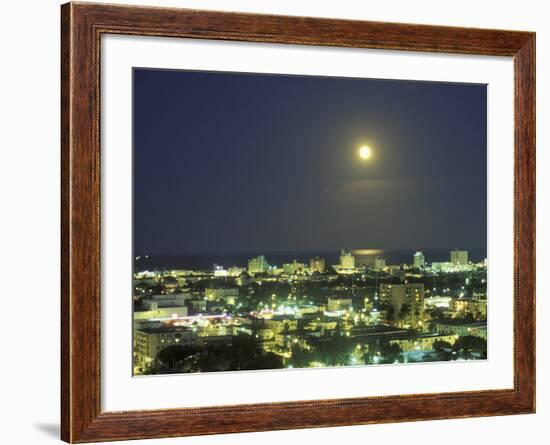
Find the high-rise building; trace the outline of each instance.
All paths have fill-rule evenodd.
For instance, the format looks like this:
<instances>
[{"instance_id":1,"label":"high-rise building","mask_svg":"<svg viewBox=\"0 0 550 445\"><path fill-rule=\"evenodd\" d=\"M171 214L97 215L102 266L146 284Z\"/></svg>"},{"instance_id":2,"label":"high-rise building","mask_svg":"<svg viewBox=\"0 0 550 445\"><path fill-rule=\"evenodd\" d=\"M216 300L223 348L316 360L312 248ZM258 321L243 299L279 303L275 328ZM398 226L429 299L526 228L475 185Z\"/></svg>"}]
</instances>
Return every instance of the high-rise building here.
<instances>
[{"instance_id":1,"label":"high-rise building","mask_svg":"<svg viewBox=\"0 0 550 445\"><path fill-rule=\"evenodd\" d=\"M223 266L217 266L217 264L214 268L214 276L217 277L226 277L229 275L228 270L224 269Z\"/></svg>"},{"instance_id":2,"label":"high-rise building","mask_svg":"<svg viewBox=\"0 0 550 445\"><path fill-rule=\"evenodd\" d=\"M403 284L380 284L380 301L393 310L393 318L400 327L419 327L423 319L424 309L424 283L405 283Z\"/></svg>"},{"instance_id":3,"label":"high-rise building","mask_svg":"<svg viewBox=\"0 0 550 445\"><path fill-rule=\"evenodd\" d=\"M374 260L374 270L379 271L381 271L385 269L386 267L386 260L383 258L376 257Z\"/></svg>"},{"instance_id":4,"label":"high-rise building","mask_svg":"<svg viewBox=\"0 0 550 445\"><path fill-rule=\"evenodd\" d=\"M283 273L288 274L297 274L302 273L305 271L306 265L303 263L296 262L298 261L294 259L292 263L287 263L283 264Z\"/></svg>"},{"instance_id":5,"label":"high-rise building","mask_svg":"<svg viewBox=\"0 0 550 445\"><path fill-rule=\"evenodd\" d=\"M248 261L248 272L253 274L258 273L263 273L267 271L269 267L269 266L266 260L265 256L261 255L260 256L253 258Z\"/></svg>"},{"instance_id":6,"label":"high-rise building","mask_svg":"<svg viewBox=\"0 0 550 445\"><path fill-rule=\"evenodd\" d=\"M325 261L324 259L319 257L320 256L316 256L315 258L310 259L310 271L311 273L316 272L322 273L325 269Z\"/></svg>"},{"instance_id":7,"label":"high-rise building","mask_svg":"<svg viewBox=\"0 0 550 445\"><path fill-rule=\"evenodd\" d=\"M419 251L417 251L413 256L413 264L415 268L421 268L425 267L425 257L423 253Z\"/></svg>"},{"instance_id":8,"label":"high-rise building","mask_svg":"<svg viewBox=\"0 0 550 445\"><path fill-rule=\"evenodd\" d=\"M455 250L457 249L450 251L450 262L454 264L455 265L467 265L468 263L468 251L464 250Z\"/></svg>"},{"instance_id":9,"label":"high-rise building","mask_svg":"<svg viewBox=\"0 0 550 445\"><path fill-rule=\"evenodd\" d=\"M340 260L340 268L344 270L351 270L355 269L355 257L350 253L352 252L346 252L346 251L342 249L341 251Z\"/></svg>"}]
</instances>

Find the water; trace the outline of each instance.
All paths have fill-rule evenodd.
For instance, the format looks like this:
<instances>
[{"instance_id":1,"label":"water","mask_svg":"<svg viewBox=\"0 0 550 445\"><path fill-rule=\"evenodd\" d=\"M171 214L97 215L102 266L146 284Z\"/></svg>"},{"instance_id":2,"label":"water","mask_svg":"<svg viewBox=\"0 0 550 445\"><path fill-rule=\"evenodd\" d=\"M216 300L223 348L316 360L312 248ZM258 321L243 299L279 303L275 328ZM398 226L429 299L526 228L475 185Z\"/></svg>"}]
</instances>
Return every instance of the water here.
<instances>
[{"instance_id":1,"label":"water","mask_svg":"<svg viewBox=\"0 0 550 445\"><path fill-rule=\"evenodd\" d=\"M283 252L264 252L204 254L196 254L173 256L158 256L152 255L147 258L143 257L135 261L136 271L151 270L179 269L196 270L212 270L215 264L227 268L233 266L246 268L249 259L259 255L264 255L269 264L280 267L284 263L291 263L294 259L309 266L309 260L317 256L324 259L327 266L339 263L340 250L335 251ZM389 250L377 249L352 249L357 265L372 263L375 257L385 258L387 265L408 263L413 264L413 254L417 251L413 249ZM450 252L453 248L446 249L427 249L422 251L427 263L449 261ZM486 259L486 248L469 248L469 261L478 262Z\"/></svg>"}]
</instances>

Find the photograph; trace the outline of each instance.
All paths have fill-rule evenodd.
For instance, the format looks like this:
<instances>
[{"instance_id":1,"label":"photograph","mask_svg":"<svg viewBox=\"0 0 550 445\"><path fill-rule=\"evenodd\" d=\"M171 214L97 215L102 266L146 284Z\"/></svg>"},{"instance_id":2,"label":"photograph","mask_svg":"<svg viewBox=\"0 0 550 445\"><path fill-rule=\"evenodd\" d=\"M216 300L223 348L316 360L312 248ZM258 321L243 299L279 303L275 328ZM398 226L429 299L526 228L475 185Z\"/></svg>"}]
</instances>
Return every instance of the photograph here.
<instances>
[{"instance_id":1,"label":"photograph","mask_svg":"<svg viewBox=\"0 0 550 445\"><path fill-rule=\"evenodd\" d=\"M52 320L58 327L41 331L58 350L38 349L56 361L60 384L39 385L41 390L58 390L56 411L46 397L32 400L58 419L57 436L69 443L211 436L280 442L282 436L319 443L341 441L347 425L358 433L347 441L386 441L389 433L412 444L467 434L507 442L545 423L532 424L537 407L536 300L537 211L536 176L536 103L537 44L545 39L542 7L526 5L527 14L497 2L459 10L422 5L395 9L383 3L350 9L296 6L296 2L244 9L237 6L145 4L138 5L85 2L66 2L50 18L58 33L45 31L59 57L52 56L35 37L19 63L30 76L20 76L32 96L50 95L56 101L38 112L21 99L20 88L12 88L24 115L26 128L16 128L14 141L33 141L9 152L24 160L28 198L16 200L15 222L29 246L55 241L47 224L41 233L24 225L51 210L59 220L58 273L47 272L51 257L37 268L19 267L22 275L13 279L13 296L35 273L56 281L60 301L46 312L44 292L38 291L30 326ZM58 203L44 196L37 206L29 203L47 187L39 175L54 172ZM29 265L28 250L7 230L18 254L5 254L14 265ZM30 382L55 381L55 374L36 380L36 367L8 366ZM59 142L60 160L54 168L46 145L48 131ZM15 168L5 190L18 191L21 176ZM21 317L6 317L14 332L21 332ZM452 431L446 418L471 425ZM16 437L29 433L28 425L15 424ZM36 429L50 430L56 426L45 419ZM36 344L36 329L24 338Z\"/></svg>"},{"instance_id":2,"label":"photograph","mask_svg":"<svg viewBox=\"0 0 550 445\"><path fill-rule=\"evenodd\" d=\"M133 67L133 155L133 254L132 298L127 300L133 307L133 376L360 366L404 366L412 364L488 360L487 304L487 239L487 85L475 83L168 69Z\"/></svg>"}]
</instances>

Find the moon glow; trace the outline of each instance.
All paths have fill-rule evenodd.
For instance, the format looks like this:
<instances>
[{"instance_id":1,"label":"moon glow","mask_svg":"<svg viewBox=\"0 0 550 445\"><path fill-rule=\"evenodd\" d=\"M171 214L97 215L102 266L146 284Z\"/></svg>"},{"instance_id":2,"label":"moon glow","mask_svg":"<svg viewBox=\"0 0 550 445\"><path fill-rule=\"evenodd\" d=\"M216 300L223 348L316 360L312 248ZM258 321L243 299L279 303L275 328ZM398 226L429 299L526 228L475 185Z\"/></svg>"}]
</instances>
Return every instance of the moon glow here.
<instances>
[{"instance_id":1,"label":"moon glow","mask_svg":"<svg viewBox=\"0 0 550 445\"><path fill-rule=\"evenodd\" d=\"M370 158L372 154L372 151L370 147L366 146L361 146L359 149L359 155L361 159L366 160Z\"/></svg>"}]
</instances>

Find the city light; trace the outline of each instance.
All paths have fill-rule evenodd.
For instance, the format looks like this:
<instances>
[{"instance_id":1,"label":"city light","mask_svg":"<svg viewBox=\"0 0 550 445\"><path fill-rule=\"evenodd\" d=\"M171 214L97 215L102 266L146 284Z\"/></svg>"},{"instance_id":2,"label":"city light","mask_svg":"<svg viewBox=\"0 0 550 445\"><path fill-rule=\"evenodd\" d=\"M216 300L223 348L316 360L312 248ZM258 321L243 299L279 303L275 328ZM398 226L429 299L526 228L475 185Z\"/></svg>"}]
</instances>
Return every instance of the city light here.
<instances>
[{"instance_id":1,"label":"city light","mask_svg":"<svg viewBox=\"0 0 550 445\"><path fill-rule=\"evenodd\" d=\"M132 352L134 372L142 375L228 372L321 367L369 366L487 359L487 252L486 85L320 76L282 75L136 68L132 72L133 124L131 228L124 239L132 241L132 265L115 278L132 286L127 302L124 293L112 296L127 306L134 316L127 346ZM125 318L113 320L122 327Z\"/></svg>"},{"instance_id":2,"label":"city light","mask_svg":"<svg viewBox=\"0 0 550 445\"><path fill-rule=\"evenodd\" d=\"M268 258L260 255L244 264L218 265L207 270L195 269L139 272L134 273L135 370L137 374L146 373L203 372L248 369L301 368L409 363L423 361L470 360L485 358L487 331L486 266L484 262L467 264L429 263L423 253L411 252L409 264L379 266L382 252L372 248L335 252L336 264L331 264L317 255L313 261L291 259L281 265L268 264ZM359 262L358 258L371 256L374 252L378 261ZM241 270L235 274L219 274L220 270ZM241 284L241 274L246 270L246 282ZM467 252L459 250L463 263ZM323 271L319 272L319 264L323 264Z\"/></svg>"}]
</instances>

